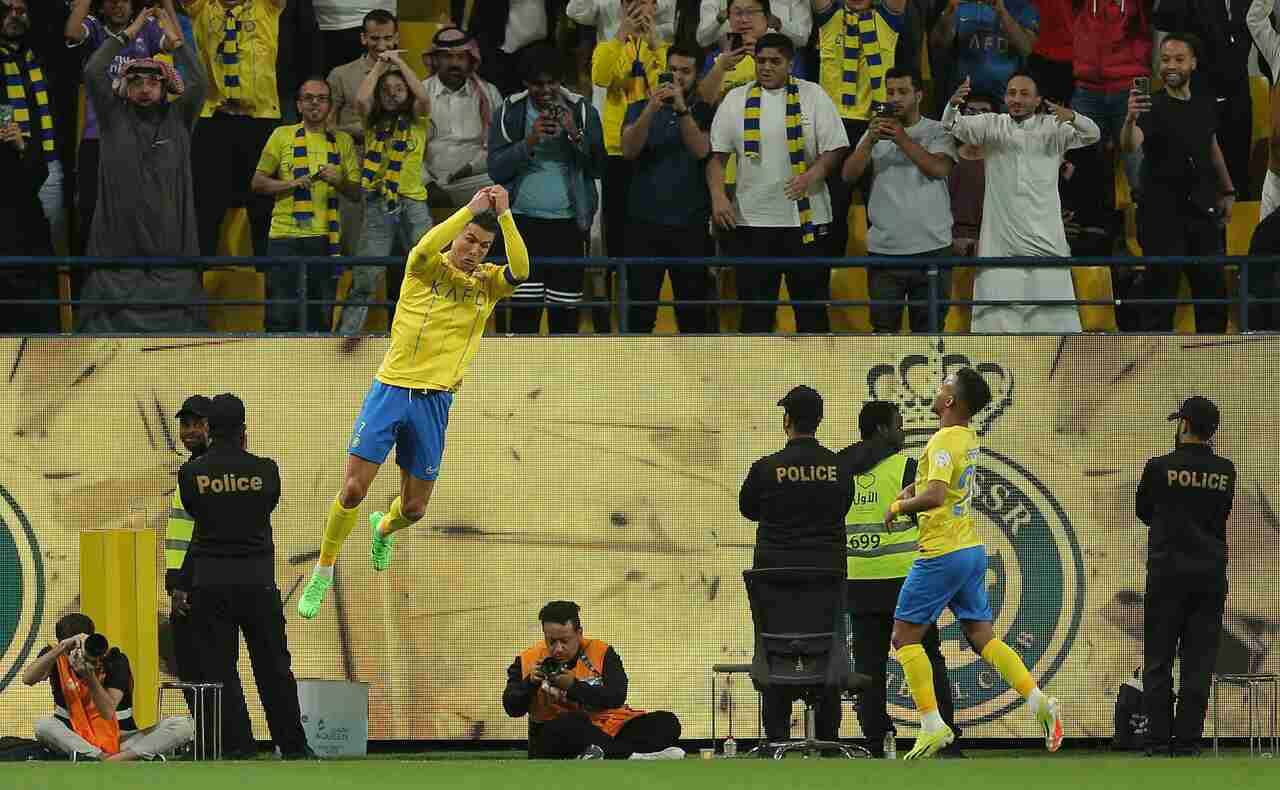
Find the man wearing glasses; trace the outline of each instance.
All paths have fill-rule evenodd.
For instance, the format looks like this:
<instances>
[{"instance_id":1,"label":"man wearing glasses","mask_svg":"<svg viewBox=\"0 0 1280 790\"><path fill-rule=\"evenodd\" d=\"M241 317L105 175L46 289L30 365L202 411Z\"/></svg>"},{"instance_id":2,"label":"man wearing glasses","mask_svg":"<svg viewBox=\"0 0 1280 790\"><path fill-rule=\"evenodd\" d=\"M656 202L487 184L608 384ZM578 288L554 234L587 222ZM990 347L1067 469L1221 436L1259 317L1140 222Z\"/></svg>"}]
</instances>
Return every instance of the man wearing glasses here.
<instances>
[{"instance_id":1,"label":"man wearing glasses","mask_svg":"<svg viewBox=\"0 0 1280 790\"><path fill-rule=\"evenodd\" d=\"M339 193L355 201L360 198L358 161L350 134L326 128L331 102L330 86L322 79L310 78L298 89L297 108L302 123L278 127L269 138L259 160L252 181L253 192L274 198L267 253L271 257L320 257L340 254ZM290 299L298 294L299 273L295 267L273 266L266 272L267 299ZM282 302L268 305L265 324L268 332L299 331L299 305ZM333 267L310 266L307 270L307 296L309 300L333 300L335 292ZM308 304L306 331L327 331L331 304Z\"/></svg>"}]
</instances>

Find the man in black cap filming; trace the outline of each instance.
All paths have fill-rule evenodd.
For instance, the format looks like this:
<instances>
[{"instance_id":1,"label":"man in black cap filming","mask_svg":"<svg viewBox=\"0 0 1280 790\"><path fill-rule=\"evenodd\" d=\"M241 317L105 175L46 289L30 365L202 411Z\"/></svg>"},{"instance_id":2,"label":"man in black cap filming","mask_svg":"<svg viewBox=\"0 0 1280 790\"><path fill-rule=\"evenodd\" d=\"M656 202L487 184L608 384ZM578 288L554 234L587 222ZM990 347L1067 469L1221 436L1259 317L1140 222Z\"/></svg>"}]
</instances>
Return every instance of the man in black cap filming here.
<instances>
[{"instance_id":1,"label":"man in black cap filming","mask_svg":"<svg viewBox=\"0 0 1280 790\"><path fill-rule=\"evenodd\" d=\"M818 391L800 384L777 403L784 408L783 429L788 439L784 449L755 461L740 488L740 510L745 519L758 522L753 565L756 569L776 567L814 567L845 571L844 517L853 502L853 481L836 453L823 446L814 436L823 416L823 401ZM763 691L762 714L768 740L780 740L789 737L791 705L796 692L776 686ZM822 740L837 740L841 714L839 693L832 691L821 699L815 709L817 737Z\"/></svg>"},{"instance_id":2,"label":"man in black cap filming","mask_svg":"<svg viewBox=\"0 0 1280 790\"><path fill-rule=\"evenodd\" d=\"M204 648L201 657L202 680L224 683L223 740L227 756L246 756L256 751L243 694L238 681L239 632L243 632L272 738L286 760L310 756L301 721L296 682L291 669L281 597L274 578L274 547L270 517L281 497L280 473L276 461L248 453L244 404L236 395L222 394L211 399L208 410L209 444L207 452L184 463L178 474L179 495L195 525L189 553L191 615L193 636Z\"/></svg>"},{"instance_id":3,"label":"man in black cap filming","mask_svg":"<svg viewBox=\"0 0 1280 790\"><path fill-rule=\"evenodd\" d=\"M1148 460L1136 493L1136 514L1149 528L1145 610L1143 704L1148 719L1147 754L1196 755L1203 729L1212 672L1216 661L1227 588L1226 523L1231 511L1237 476L1233 462L1216 454L1211 443L1219 425L1219 411L1212 401L1195 395L1167 419L1177 421L1174 452ZM1176 718L1173 711L1172 665L1176 655L1182 661Z\"/></svg>"}]
</instances>

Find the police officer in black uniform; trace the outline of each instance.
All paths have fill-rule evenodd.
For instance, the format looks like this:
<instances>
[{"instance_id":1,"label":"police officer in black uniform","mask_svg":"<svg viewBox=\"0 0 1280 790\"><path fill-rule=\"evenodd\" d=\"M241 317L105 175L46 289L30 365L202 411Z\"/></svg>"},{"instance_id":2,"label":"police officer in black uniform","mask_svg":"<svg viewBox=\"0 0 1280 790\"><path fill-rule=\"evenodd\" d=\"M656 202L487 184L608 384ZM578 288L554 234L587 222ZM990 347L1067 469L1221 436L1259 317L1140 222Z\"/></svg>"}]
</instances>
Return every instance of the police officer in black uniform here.
<instances>
[{"instance_id":1,"label":"police officer in black uniform","mask_svg":"<svg viewBox=\"0 0 1280 790\"><path fill-rule=\"evenodd\" d=\"M1211 441L1219 425L1219 412L1214 402L1199 396L1189 398L1168 420L1177 420L1174 452L1148 460L1136 493L1136 514L1149 528L1145 605L1143 701L1149 724L1147 754L1193 755L1198 753L1207 706L1211 677L1216 661L1227 589L1226 523L1231 511L1236 483L1234 463L1214 453ZM1173 712L1171 667L1176 656L1181 658L1181 676L1176 717Z\"/></svg>"},{"instance_id":2,"label":"police officer in black uniform","mask_svg":"<svg viewBox=\"0 0 1280 790\"><path fill-rule=\"evenodd\" d=\"M192 629L203 647L201 666L203 680L224 683L224 747L228 757L256 753L244 697L237 682L236 664L239 654L239 633L243 633L273 741L287 760L310 756L302 725L296 684L287 645L281 596L274 579L274 547L270 517L282 494L277 462L246 452L245 409L240 398L227 393L212 398L209 409L210 444L206 453L185 463L177 474L181 499L196 524L190 549Z\"/></svg>"},{"instance_id":3,"label":"police officer in black uniform","mask_svg":"<svg viewBox=\"0 0 1280 790\"><path fill-rule=\"evenodd\" d=\"M753 568L788 567L829 568L845 572L844 517L853 500L853 482L837 454L820 444L814 436L823 416L823 401L818 391L803 385L795 387L777 404L784 408L783 428L788 440L784 449L754 462L740 490L740 511L746 519L758 522ZM783 688L772 688L763 693L762 714L767 737L772 741L789 737L791 704L795 693ZM834 692L821 699L815 709L817 737L824 740L837 740L841 714L839 692Z\"/></svg>"}]
</instances>

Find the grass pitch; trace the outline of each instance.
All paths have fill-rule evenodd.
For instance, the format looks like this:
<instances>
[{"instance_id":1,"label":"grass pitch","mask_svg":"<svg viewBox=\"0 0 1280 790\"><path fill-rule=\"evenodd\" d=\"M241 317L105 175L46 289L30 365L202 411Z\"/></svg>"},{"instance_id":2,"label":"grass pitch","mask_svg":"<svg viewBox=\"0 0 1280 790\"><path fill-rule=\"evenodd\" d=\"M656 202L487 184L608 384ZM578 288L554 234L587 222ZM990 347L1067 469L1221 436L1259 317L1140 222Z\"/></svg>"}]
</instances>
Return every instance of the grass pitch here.
<instances>
[{"instance_id":1,"label":"grass pitch","mask_svg":"<svg viewBox=\"0 0 1280 790\"><path fill-rule=\"evenodd\" d=\"M703 760L693 757L681 762L560 762L412 755L372 758L364 761L183 763L138 763L117 765L49 763L7 765L0 769L0 786L7 790L97 790L165 789L184 790L344 790L348 788L482 790L549 788L556 790L630 790L634 788L673 790L784 790L791 787L818 790L851 787L891 790L922 788L929 790L1046 790L1051 787L1078 790L1241 790L1245 788L1280 788L1280 765L1273 760L1249 758L1236 754L1218 759L1208 756L1195 759L1143 758L1064 753L1056 756L1010 757L1006 751L990 758L976 751L971 759L917 762L814 760Z\"/></svg>"}]
</instances>

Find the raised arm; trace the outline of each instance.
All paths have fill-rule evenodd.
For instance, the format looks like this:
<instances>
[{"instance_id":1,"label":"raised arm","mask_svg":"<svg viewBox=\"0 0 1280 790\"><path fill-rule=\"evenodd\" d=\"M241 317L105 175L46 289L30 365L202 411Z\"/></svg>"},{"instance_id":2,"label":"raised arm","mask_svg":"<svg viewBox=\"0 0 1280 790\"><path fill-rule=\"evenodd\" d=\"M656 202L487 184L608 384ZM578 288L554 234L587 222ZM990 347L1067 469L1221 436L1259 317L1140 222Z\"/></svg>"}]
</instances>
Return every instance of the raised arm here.
<instances>
[{"instance_id":1,"label":"raised arm","mask_svg":"<svg viewBox=\"0 0 1280 790\"><path fill-rule=\"evenodd\" d=\"M377 84L382 75L389 69L390 65L387 60L379 58L364 79L357 91L353 104L358 114L363 118L367 119L372 112L375 101L374 92Z\"/></svg>"},{"instance_id":2,"label":"raised arm","mask_svg":"<svg viewBox=\"0 0 1280 790\"><path fill-rule=\"evenodd\" d=\"M932 30L929 35L932 46L942 49L949 48L956 35L956 17L960 0L949 0L946 8L936 21Z\"/></svg>"},{"instance_id":3,"label":"raised arm","mask_svg":"<svg viewBox=\"0 0 1280 790\"><path fill-rule=\"evenodd\" d=\"M1011 48L1019 55L1024 58L1030 55L1038 36L1037 31L1027 28L1010 13L1005 4L1004 0L993 0L1000 27L1007 35ZM891 0L883 0L887 3Z\"/></svg>"},{"instance_id":4,"label":"raised arm","mask_svg":"<svg viewBox=\"0 0 1280 790\"><path fill-rule=\"evenodd\" d=\"M112 61L125 47L116 37L108 37L89 59L85 68L85 79L86 91L100 122L109 122L111 111L116 100L109 72Z\"/></svg>"},{"instance_id":5,"label":"raised arm","mask_svg":"<svg viewBox=\"0 0 1280 790\"><path fill-rule=\"evenodd\" d=\"M1246 15L1246 24L1261 55L1269 67L1273 77L1280 73L1280 35L1270 22L1276 0L1252 0Z\"/></svg>"},{"instance_id":6,"label":"raised arm","mask_svg":"<svg viewBox=\"0 0 1280 790\"><path fill-rule=\"evenodd\" d=\"M527 247L517 227L510 209L508 192L502 186L493 186L488 189L493 208L498 217L499 224L502 230L504 245L508 261L506 268L508 281L513 283L522 282L528 278L530 273L530 260Z\"/></svg>"},{"instance_id":7,"label":"raised arm","mask_svg":"<svg viewBox=\"0 0 1280 790\"><path fill-rule=\"evenodd\" d=\"M89 13L92 0L75 0L70 10L64 29L64 34L69 46L81 45L88 36L88 32L84 25L85 20Z\"/></svg>"},{"instance_id":8,"label":"raised arm","mask_svg":"<svg viewBox=\"0 0 1280 790\"><path fill-rule=\"evenodd\" d=\"M175 62L185 70L187 77L184 93L175 102L180 106L184 121L188 127L192 127L198 120L208 93L209 79L202 60L197 55L193 46L188 45L180 36L176 37L166 33L166 41Z\"/></svg>"},{"instance_id":9,"label":"raised arm","mask_svg":"<svg viewBox=\"0 0 1280 790\"><path fill-rule=\"evenodd\" d=\"M720 35L721 31L727 20L727 0L701 0L699 7L699 20L696 31L696 40L700 47L710 47Z\"/></svg>"},{"instance_id":10,"label":"raised arm","mask_svg":"<svg viewBox=\"0 0 1280 790\"><path fill-rule=\"evenodd\" d=\"M412 250L408 258L408 265L410 269L420 270L431 258L436 253L441 251L458 237L466 226L476 215L489 207L489 199L487 191L483 190L475 195L469 204L459 209L443 222L430 229ZM524 256L527 264L527 251Z\"/></svg>"}]
</instances>

